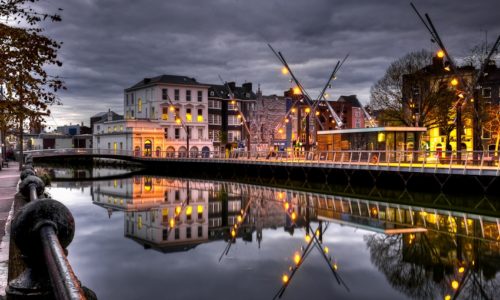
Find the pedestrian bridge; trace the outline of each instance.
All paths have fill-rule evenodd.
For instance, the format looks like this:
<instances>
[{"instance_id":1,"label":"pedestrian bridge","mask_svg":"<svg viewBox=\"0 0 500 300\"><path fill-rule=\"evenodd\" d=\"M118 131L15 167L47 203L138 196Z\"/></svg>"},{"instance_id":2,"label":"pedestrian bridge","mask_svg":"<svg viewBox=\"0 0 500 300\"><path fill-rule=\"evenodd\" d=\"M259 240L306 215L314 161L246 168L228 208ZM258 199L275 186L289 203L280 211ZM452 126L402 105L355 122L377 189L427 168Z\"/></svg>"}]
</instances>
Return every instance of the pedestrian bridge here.
<instances>
[{"instance_id":1,"label":"pedestrian bridge","mask_svg":"<svg viewBox=\"0 0 500 300\"><path fill-rule=\"evenodd\" d=\"M25 155L30 155L35 159L66 157L107 158L151 164L155 162L180 162L243 165L278 166L304 168L378 171L393 172L420 173L458 175L492 176L497 178L500 174L500 163L498 153L491 152L458 152L404 151L368 151L360 150L319 152L321 151L310 151L284 152L234 151L228 154L216 152L169 152L155 151L142 152L118 150L70 148L68 149L52 149L25 151Z\"/></svg>"}]
</instances>

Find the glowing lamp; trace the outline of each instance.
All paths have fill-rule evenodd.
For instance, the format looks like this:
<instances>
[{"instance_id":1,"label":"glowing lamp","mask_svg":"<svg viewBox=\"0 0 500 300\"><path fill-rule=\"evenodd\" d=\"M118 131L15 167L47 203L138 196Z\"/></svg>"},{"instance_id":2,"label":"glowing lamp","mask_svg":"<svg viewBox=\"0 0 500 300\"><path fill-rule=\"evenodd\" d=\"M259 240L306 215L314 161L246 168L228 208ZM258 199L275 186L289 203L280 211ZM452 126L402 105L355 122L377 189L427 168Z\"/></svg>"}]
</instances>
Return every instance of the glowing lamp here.
<instances>
[{"instance_id":1,"label":"glowing lamp","mask_svg":"<svg viewBox=\"0 0 500 300\"><path fill-rule=\"evenodd\" d=\"M284 207L287 211L289 208L289 203L287 202L284 203Z\"/></svg>"},{"instance_id":2,"label":"glowing lamp","mask_svg":"<svg viewBox=\"0 0 500 300\"><path fill-rule=\"evenodd\" d=\"M311 240L311 236L308 234L306 234L305 239L305 240L308 244Z\"/></svg>"},{"instance_id":3,"label":"glowing lamp","mask_svg":"<svg viewBox=\"0 0 500 300\"><path fill-rule=\"evenodd\" d=\"M172 229L175 225L175 220L173 219L171 219L169 223L169 224Z\"/></svg>"},{"instance_id":4,"label":"glowing lamp","mask_svg":"<svg viewBox=\"0 0 500 300\"><path fill-rule=\"evenodd\" d=\"M295 107L294 109L293 107L291 110L291 113L295 113L296 111Z\"/></svg>"},{"instance_id":5,"label":"glowing lamp","mask_svg":"<svg viewBox=\"0 0 500 300\"><path fill-rule=\"evenodd\" d=\"M287 283L289 279L288 275L286 274L285 273L282 277L282 279L283 283Z\"/></svg>"},{"instance_id":6,"label":"glowing lamp","mask_svg":"<svg viewBox=\"0 0 500 300\"><path fill-rule=\"evenodd\" d=\"M172 113L173 112L175 111L175 107L174 106L170 106L169 109Z\"/></svg>"},{"instance_id":7,"label":"glowing lamp","mask_svg":"<svg viewBox=\"0 0 500 300\"><path fill-rule=\"evenodd\" d=\"M294 222L296 218L296 213L294 212L292 212L291 217L291 218Z\"/></svg>"},{"instance_id":8,"label":"glowing lamp","mask_svg":"<svg viewBox=\"0 0 500 300\"><path fill-rule=\"evenodd\" d=\"M317 237L318 235L318 238L320 234L320 230L318 228L315 233Z\"/></svg>"},{"instance_id":9,"label":"glowing lamp","mask_svg":"<svg viewBox=\"0 0 500 300\"><path fill-rule=\"evenodd\" d=\"M453 86L457 86L458 84L458 80L455 78L454 77L451 81L451 85Z\"/></svg>"},{"instance_id":10,"label":"glowing lamp","mask_svg":"<svg viewBox=\"0 0 500 300\"><path fill-rule=\"evenodd\" d=\"M339 269L338 268L337 264L333 264L334 271L335 270Z\"/></svg>"},{"instance_id":11,"label":"glowing lamp","mask_svg":"<svg viewBox=\"0 0 500 300\"><path fill-rule=\"evenodd\" d=\"M451 300L451 296L450 295L446 295L444 298L444 300Z\"/></svg>"},{"instance_id":12,"label":"glowing lamp","mask_svg":"<svg viewBox=\"0 0 500 300\"><path fill-rule=\"evenodd\" d=\"M442 58L446 55L445 54L443 50L439 50L436 55L437 55L438 58Z\"/></svg>"},{"instance_id":13,"label":"glowing lamp","mask_svg":"<svg viewBox=\"0 0 500 300\"><path fill-rule=\"evenodd\" d=\"M451 284L452 288L456 290L457 288L458 290L459 285L458 281L454 280L451 282Z\"/></svg>"},{"instance_id":14,"label":"glowing lamp","mask_svg":"<svg viewBox=\"0 0 500 300\"><path fill-rule=\"evenodd\" d=\"M176 118L175 122L178 124L180 124L181 123L181 119L180 118Z\"/></svg>"},{"instance_id":15,"label":"glowing lamp","mask_svg":"<svg viewBox=\"0 0 500 300\"><path fill-rule=\"evenodd\" d=\"M300 262L301 258L301 256L299 254L299 253L296 252L294 256L294 261L297 266Z\"/></svg>"},{"instance_id":16,"label":"glowing lamp","mask_svg":"<svg viewBox=\"0 0 500 300\"><path fill-rule=\"evenodd\" d=\"M310 111L311 111L309 107L308 106L305 110L306 113L310 113Z\"/></svg>"},{"instance_id":17,"label":"glowing lamp","mask_svg":"<svg viewBox=\"0 0 500 300\"><path fill-rule=\"evenodd\" d=\"M318 112L317 110L315 113L316 116L319 116L320 114L319 110Z\"/></svg>"},{"instance_id":18,"label":"glowing lamp","mask_svg":"<svg viewBox=\"0 0 500 300\"><path fill-rule=\"evenodd\" d=\"M237 103L236 102L235 100L231 100L230 103L231 104L233 105Z\"/></svg>"},{"instance_id":19,"label":"glowing lamp","mask_svg":"<svg viewBox=\"0 0 500 300\"><path fill-rule=\"evenodd\" d=\"M242 218L241 215L238 215L237 219L238 223L241 223L242 222Z\"/></svg>"},{"instance_id":20,"label":"glowing lamp","mask_svg":"<svg viewBox=\"0 0 500 300\"><path fill-rule=\"evenodd\" d=\"M289 123L289 119L287 118L286 117L284 121L286 122L284 123Z\"/></svg>"},{"instance_id":21,"label":"glowing lamp","mask_svg":"<svg viewBox=\"0 0 500 300\"><path fill-rule=\"evenodd\" d=\"M289 74L289 72L287 68L285 67L284 66L281 70L281 72L284 76L285 75Z\"/></svg>"},{"instance_id":22,"label":"glowing lamp","mask_svg":"<svg viewBox=\"0 0 500 300\"><path fill-rule=\"evenodd\" d=\"M283 131L281 128L278 130L278 134L279 132L280 134L284 132Z\"/></svg>"},{"instance_id":23,"label":"glowing lamp","mask_svg":"<svg viewBox=\"0 0 500 300\"><path fill-rule=\"evenodd\" d=\"M233 229L232 228L231 235L233 238L236 236L236 231Z\"/></svg>"},{"instance_id":24,"label":"glowing lamp","mask_svg":"<svg viewBox=\"0 0 500 300\"><path fill-rule=\"evenodd\" d=\"M293 94L296 95L300 95L301 93L301 89L298 87L294 87L293 90Z\"/></svg>"},{"instance_id":25,"label":"glowing lamp","mask_svg":"<svg viewBox=\"0 0 500 300\"><path fill-rule=\"evenodd\" d=\"M325 255L326 254L330 253L329 252L329 249L326 245L324 248Z\"/></svg>"},{"instance_id":26,"label":"glowing lamp","mask_svg":"<svg viewBox=\"0 0 500 300\"><path fill-rule=\"evenodd\" d=\"M458 270L459 273L464 273L465 269L464 267L460 267Z\"/></svg>"},{"instance_id":27,"label":"glowing lamp","mask_svg":"<svg viewBox=\"0 0 500 300\"><path fill-rule=\"evenodd\" d=\"M463 99L464 97L463 93L459 93L458 96L459 98Z\"/></svg>"}]
</instances>

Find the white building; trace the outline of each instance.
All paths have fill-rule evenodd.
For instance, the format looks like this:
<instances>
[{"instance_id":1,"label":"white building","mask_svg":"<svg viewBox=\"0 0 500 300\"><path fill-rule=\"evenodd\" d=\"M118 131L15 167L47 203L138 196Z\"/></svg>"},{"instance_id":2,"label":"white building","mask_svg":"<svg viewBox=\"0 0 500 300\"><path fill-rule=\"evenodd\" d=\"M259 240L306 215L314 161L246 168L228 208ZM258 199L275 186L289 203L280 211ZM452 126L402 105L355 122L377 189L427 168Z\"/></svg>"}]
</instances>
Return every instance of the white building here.
<instances>
[{"instance_id":1,"label":"white building","mask_svg":"<svg viewBox=\"0 0 500 300\"><path fill-rule=\"evenodd\" d=\"M176 152L182 155L186 154L188 146L192 156L202 152L206 153L213 150L213 143L208 137L208 91L209 85L200 84L193 78L182 76L163 75L153 78L146 78L124 91L124 108L125 120L101 122L94 124L94 147L98 149L106 149L145 156L164 156Z\"/></svg>"}]
</instances>

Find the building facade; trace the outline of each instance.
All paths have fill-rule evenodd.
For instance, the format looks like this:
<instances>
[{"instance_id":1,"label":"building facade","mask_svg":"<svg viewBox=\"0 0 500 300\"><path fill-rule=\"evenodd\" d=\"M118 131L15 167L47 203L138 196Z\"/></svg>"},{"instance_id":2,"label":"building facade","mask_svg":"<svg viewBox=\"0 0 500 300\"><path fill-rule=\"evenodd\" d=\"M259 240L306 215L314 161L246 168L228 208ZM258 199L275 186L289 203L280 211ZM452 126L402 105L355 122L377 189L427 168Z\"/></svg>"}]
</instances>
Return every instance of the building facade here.
<instances>
[{"instance_id":1,"label":"building facade","mask_svg":"<svg viewBox=\"0 0 500 300\"><path fill-rule=\"evenodd\" d=\"M94 142L95 148L117 151L124 151L137 155L146 156L187 155L188 151L193 157L202 153L208 154L213 148L213 143L208 136L208 85L198 83L194 78L171 75L163 75L152 78L146 78L124 91L124 110L125 116L124 120L102 122L94 124Z\"/></svg>"}]
</instances>

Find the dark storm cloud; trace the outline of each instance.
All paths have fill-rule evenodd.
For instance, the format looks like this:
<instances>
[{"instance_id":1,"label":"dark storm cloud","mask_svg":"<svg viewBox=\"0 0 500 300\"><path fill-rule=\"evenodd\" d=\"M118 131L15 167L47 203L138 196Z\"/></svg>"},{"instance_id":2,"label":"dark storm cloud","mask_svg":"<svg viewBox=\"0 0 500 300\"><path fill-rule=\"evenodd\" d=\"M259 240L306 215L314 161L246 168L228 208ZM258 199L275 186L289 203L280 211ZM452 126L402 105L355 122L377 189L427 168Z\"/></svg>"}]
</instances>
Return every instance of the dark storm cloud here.
<instances>
[{"instance_id":1,"label":"dark storm cloud","mask_svg":"<svg viewBox=\"0 0 500 300\"><path fill-rule=\"evenodd\" d=\"M264 94L280 93L291 86L288 79L280 75L278 62L266 45L270 43L277 49L281 50L306 88L311 90L311 96L316 96L337 60L350 52L350 57L341 71L331 93L334 98L342 94L357 94L363 102L369 101L369 88L381 76L390 62L410 51L425 48L434 51L436 45L431 44L428 34L406 1L396 1L260 0L168 1L68 0L61 2L41 0L45 9L63 8L63 23L50 25L46 33L65 43L60 53L65 66L56 71L65 77L69 91L59 94L64 105L52 108L57 123L88 121L92 114L111 108L122 114L123 90L145 77L163 74L175 74L195 77L200 82L219 83L218 74L228 81L260 83ZM497 17L497 0L479 1L430 1L415 1L421 12L429 12L451 53L456 56L466 55L470 48L484 40L483 30L489 30L490 40L500 33L500 23Z\"/></svg>"}]
</instances>

